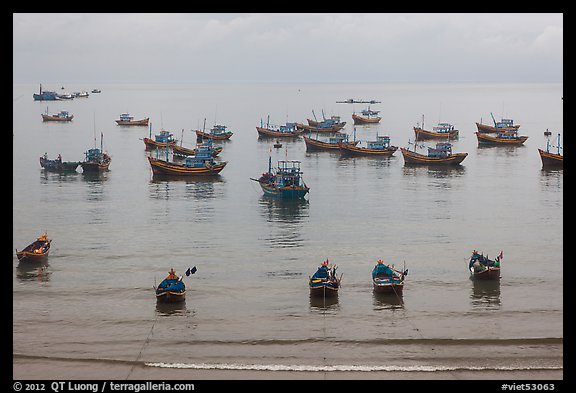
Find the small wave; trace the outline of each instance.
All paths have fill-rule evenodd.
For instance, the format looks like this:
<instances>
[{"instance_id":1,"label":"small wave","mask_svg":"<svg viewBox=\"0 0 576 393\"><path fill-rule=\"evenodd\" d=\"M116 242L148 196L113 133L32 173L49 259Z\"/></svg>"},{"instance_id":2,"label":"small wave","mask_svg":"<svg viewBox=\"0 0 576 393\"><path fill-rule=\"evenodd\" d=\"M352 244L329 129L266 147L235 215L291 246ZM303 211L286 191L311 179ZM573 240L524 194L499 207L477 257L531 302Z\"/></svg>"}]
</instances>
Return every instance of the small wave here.
<instances>
[{"instance_id":1,"label":"small wave","mask_svg":"<svg viewBox=\"0 0 576 393\"><path fill-rule=\"evenodd\" d=\"M151 367L181 369L212 370L231 370L254 371L285 371L308 372L340 372L344 371L359 372L372 372L376 371L395 372L427 372L450 371L514 371L537 370L561 370L564 368L559 366L518 367L508 366L445 366L423 365L410 366L390 365L383 366L379 365L294 365L268 364L240 364L218 363L214 364L208 363L145 363L145 366Z\"/></svg>"}]
</instances>

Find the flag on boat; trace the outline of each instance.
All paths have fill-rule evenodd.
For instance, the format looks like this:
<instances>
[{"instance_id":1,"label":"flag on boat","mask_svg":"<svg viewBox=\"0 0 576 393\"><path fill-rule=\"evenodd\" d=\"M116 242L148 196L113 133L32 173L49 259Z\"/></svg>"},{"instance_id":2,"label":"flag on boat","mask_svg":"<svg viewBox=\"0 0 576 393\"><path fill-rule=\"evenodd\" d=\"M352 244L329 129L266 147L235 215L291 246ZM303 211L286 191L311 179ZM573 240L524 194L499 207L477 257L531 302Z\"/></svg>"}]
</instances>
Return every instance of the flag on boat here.
<instances>
[{"instance_id":1,"label":"flag on boat","mask_svg":"<svg viewBox=\"0 0 576 393\"><path fill-rule=\"evenodd\" d=\"M196 266L195 266L191 268L188 268L186 272L185 271L186 276L191 276L189 275L194 274L197 270Z\"/></svg>"},{"instance_id":2,"label":"flag on boat","mask_svg":"<svg viewBox=\"0 0 576 393\"><path fill-rule=\"evenodd\" d=\"M503 259L503 252L502 250L498 256L499 261L500 260Z\"/></svg>"}]
</instances>

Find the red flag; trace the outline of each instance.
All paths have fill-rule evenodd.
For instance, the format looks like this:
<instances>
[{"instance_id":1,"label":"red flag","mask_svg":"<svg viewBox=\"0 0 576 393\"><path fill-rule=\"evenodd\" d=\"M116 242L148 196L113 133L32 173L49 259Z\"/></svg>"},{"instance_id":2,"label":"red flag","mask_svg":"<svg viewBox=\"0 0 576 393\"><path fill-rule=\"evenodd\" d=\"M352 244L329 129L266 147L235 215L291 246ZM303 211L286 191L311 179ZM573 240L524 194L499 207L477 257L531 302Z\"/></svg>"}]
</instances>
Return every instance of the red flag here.
<instances>
[{"instance_id":1,"label":"red flag","mask_svg":"<svg viewBox=\"0 0 576 393\"><path fill-rule=\"evenodd\" d=\"M502 250L498 257L499 260L503 259L503 252Z\"/></svg>"}]
</instances>

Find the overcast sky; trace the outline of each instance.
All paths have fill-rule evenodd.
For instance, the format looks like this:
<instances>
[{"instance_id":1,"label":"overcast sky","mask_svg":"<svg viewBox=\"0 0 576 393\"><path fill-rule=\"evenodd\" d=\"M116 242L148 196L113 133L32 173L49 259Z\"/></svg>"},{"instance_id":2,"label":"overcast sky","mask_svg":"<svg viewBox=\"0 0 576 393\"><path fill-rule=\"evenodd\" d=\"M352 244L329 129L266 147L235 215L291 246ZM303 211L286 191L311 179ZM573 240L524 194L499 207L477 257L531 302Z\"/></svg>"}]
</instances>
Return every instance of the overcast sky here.
<instances>
[{"instance_id":1,"label":"overcast sky","mask_svg":"<svg viewBox=\"0 0 576 393\"><path fill-rule=\"evenodd\" d=\"M13 82L18 83L166 83L207 81L240 82L563 82L563 15L559 13L514 13L492 14L487 13L397 14L373 13L313 14L266 13L248 14L61 14L13 14Z\"/></svg>"}]
</instances>

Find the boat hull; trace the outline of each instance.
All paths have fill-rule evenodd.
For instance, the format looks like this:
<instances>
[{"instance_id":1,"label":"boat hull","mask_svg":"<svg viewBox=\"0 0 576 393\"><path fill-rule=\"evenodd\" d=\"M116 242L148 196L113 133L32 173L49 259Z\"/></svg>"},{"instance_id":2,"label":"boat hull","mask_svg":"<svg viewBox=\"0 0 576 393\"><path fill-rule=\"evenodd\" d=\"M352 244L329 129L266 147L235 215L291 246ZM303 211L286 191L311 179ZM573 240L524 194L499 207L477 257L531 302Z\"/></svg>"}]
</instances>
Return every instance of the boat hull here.
<instances>
[{"instance_id":1,"label":"boat hull","mask_svg":"<svg viewBox=\"0 0 576 393\"><path fill-rule=\"evenodd\" d=\"M496 127L476 122L476 124L478 132L483 133L496 133L502 131L507 131L518 130L520 126L518 125L512 127L500 128L497 129Z\"/></svg>"},{"instance_id":2,"label":"boat hull","mask_svg":"<svg viewBox=\"0 0 576 393\"><path fill-rule=\"evenodd\" d=\"M165 143L167 142L156 142L155 140L145 137L143 140L146 146L147 151L148 150L152 150L156 148L165 148L167 144ZM172 141L168 142L168 146L171 147L175 146L177 142L175 139L174 141Z\"/></svg>"},{"instance_id":3,"label":"boat hull","mask_svg":"<svg viewBox=\"0 0 576 393\"><path fill-rule=\"evenodd\" d=\"M179 292L169 291L160 291L162 292L157 291L156 296L157 301L159 302L168 303L172 303L181 302L185 301L186 293L185 289L184 291Z\"/></svg>"},{"instance_id":4,"label":"boat hull","mask_svg":"<svg viewBox=\"0 0 576 393\"><path fill-rule=\"evenodd\" d=\"M63 117L55 115L51 115L41 114L43 121L47 121L66 122L70 121L73 119L74 115Z\"/></svg>"},{"instance_id":5,"label":"boat hull","mask_svg":"<svg viewBox=\"0 0 576 393\"><path fill-rule=\"evenodd\" d=\"M205 139L222 140L226 140L230 139L233 134L232 132L222 133L224 134L219 135L208 133L201 131L197 130L196 132L197 136L200 136Z\"/></svg>"},{"instance_id":6,"label":"boat hull","mask_svg":"<svg viewBox=\"0 0 576 393\"><path fill-rule=\"evenodd\" d=\"M299 123L296 124L297 129L301 130L301 132L312 132L327 133L331 133L338 132L343 129L346 123L342 122L329 127L323 127L316 125L307 125ZM311 122L311 120L307 121Z\"/></svg>"},{"instance_id":7,"label":"boat hull","mask_svg":"<svg viewBox=\"0 0 576 393\"><path fill-rule=\"evenodd\" d=\"M458 138L459 132L458 130L453 130L449 132L443 132L441 133L422 129L418 127L414 127L415 136L416 140L425 140L440 139L438 140L454 139Z\"/></svg>"},{"instance_id":8,"label":"boat hull","mask_svg":"<svg viewBox=\"0 0 576 393\"><path fill-rule=\"evenodd\" d=\"M368 124L379 123L381 119L381 117L364 117L359 115L353 114L352 113L352 117L355 125L360 124Z\"/></svg>"},{"instance_id":9,"label":"boat hull","mask_svg":"<svg viewBox=\"0 0 576 393\"><path fill-rule=\"evenodd\" d=\"M475 280L496 280L500 278L500 270L502 270L498 267L487 267L487 268L481 271L477 272L473 271L473 269L471 269L471 278Z\"/></svg>"},{"instance_id":10,"label":"boat hull","mask_svg":"<svg viewBox=\"0 0 576 393\"><path fill-rule=\"evenodd\" d=\"M542 166L546 168L551 167L563 167L563 156L559 154L555 154L553 153L547 152L541 149L538 149L540 157L542 162Z\"/></svg>"},{"instance_id":11,"label":"boat hull","mask_svg":"<svg viewBox=\"0 0 576 393\"><path fill-rule=\"evenodd\" d=\"M82 168L84 173L94 173L108 171L109 166L111 162L111 160L109 156L105 155L104 159L100 162L89 161L81 162L80 164Z\"/></svg>"},{"instance_id":12,"label":"boat hull","mask_svg":"<svg viewBox=\"0 0 576 393\"><path fill-rule=\"evenodd\" d=\"M309 283L310 297L334 297L338 296L339 285L339 281L324 281L317 279L310 279Z\"/></svg>"},{"instance_id":13,"label":"boat hull","mask_svg":"<svg viewBox=\"0 0 576 393\"><path fill-rule=\"evenodd\" d=\"M209 167L189 167L179 164L158 159L149 156L148 158L153 174L160 175L192 176L214 176L219 174L223 170L227 163L228 162L221 162Z\"/></svg>"},{"instance_id":14,"label":"boat hull","mask_svg":"<svg viewBox=\"0 0 576 393\"><path fill-rule=\"evenodd\" d=\"M40 157L40 163L41 167L48 171L59 172L75 172L77 167L80 165L80 162L64 162L57 160L53 160L45 159L44 157Z\"/></svg>"},{"instance_id":15,"label":"boat hull","mask_svg":"<svg viewBox=\"0 0 576 393\"><path fill-rule=\"evenodd\" d=\"M144 118L146 119L137 120L133 120L129 121L125 120L115 120L117 124L117 125L128 126L148 126L149 122L149 118Z\"/></svg>"},{"instance_id":16,"label":"boat hull","mask_svg":"<svg viewBox=\"0 0 576 393\"><path fill-rule=\"evenodd\" d=\"M265 195L287 199L297 199L304 198L307 193L309 192L309 188L300 186L286 187L278 188L273 185L268 184L261 182L259 182L262 189Z\"/></svg>"},{"instance_id":17,"label":"boat hull","mask_svg":"<svg viewBox=\"0 0 576 393\"><path fill-rule=\"evenodd\" d=\"M391 146L385 149L371 149L343 143L337 143L342 153L359 156L392 156L394 152L398 149L396 146Z\"/></svg>"},{"instance_id":18,"label":"boat hull","mask_svg":"<svg viewBox=\"0 0 576 393\"><path fill-rule=\"evenodd\" d=\"M292 138L299 137L303 132L304 134L304 130L299 130L292 132L281 132L262 127L256 127L260 137L264 137L287 138Z\"/></svg>"},{"instance_id":19,"label":"boat hull","mask_svg":"<svg viewBox=\"0 0 576 393\"><path fill-rule=\"evenodd\" d=\"M303 136L306 146L308 150L339 150L340 148L337 143L330 143L322 141L305 136ZM347 144L355 146L361 141L355 141L353 142L344 142L342 143Z\"/></svg>"},{"instance_id":20,"label":"boat hull","mask_svg":"<svg viewBox=\"0 0 576 393\"><path fill-rule=\"evenodd\" d=\"M488 135L480 132L476 132L477 139L479 144L490 145L520 145L524 143L528 138L528 136L519 136L515 138L499 138L496 136Z\"/></svg>"},{"instance_id":21,"label":"boat hull","mask_svg":"<svg viewBox=\"0 0 576 393\"><path fill-rule=\"evenodd\" d=\"M384 294L394 294L400 296L403 294L403 288L404 284L402 280L379 278L373 278L373 288L374 292Z\"/></svg>"},{"instance_id":22,"label":"boat hull","mask_svg":"<svg viewBox=\"0 0 576 393\"><path fill-rule=\"evenodd\" d=\"M425 165L444 165L448 166L453 165L458 165L467 157L468 153L455 153L447 157L442 158L438 157L431 157L414 152L409 150L405 148L401 148L401 151L404 158L406 164Z\"/></svg>"}]
</instances>

